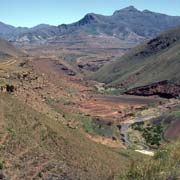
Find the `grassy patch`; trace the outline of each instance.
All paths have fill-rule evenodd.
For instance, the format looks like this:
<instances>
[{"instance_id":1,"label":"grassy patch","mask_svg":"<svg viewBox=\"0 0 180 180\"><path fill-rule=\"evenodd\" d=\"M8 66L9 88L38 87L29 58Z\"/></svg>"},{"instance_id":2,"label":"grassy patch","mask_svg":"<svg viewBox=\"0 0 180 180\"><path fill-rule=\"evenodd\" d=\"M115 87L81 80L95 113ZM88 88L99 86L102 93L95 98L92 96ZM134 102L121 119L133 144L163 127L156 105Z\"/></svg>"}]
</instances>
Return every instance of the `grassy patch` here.
<instances>
[{"instance_id":1,"label":"grassy patch","mask_svg":"<svg viewBox=\"0 0 180 180\"><path fill-rule=\"evenodd\" d=\"M92 118L89 116L83 116L85 115L81 116L81 120L83 124L83 126L82 126L84 130L88 133L93 134L95 134L95 132L92 125Z\"/></svg>"},{"instance_id":2,"label":"grassy patch","mask_svg":"<svg viewBox=\"0 0 180 180\"><path fill-rule=\"evenodd\" d=\"M142 161L138 163L133 161L130 167L126 172L125 174L120 176L118 180L164 180L169 179L178 180L180 176L180 144L179 142L177 143L172 143L171 145L167 145L158 150L153 158L149 158Z\"/></svg>"},{"instance_id":3,"label":"grassy patch","mask_svg":"<svg viewBox=\"0 0 180 180\"><path fill-rule=\"evenodd\" d=\"M180 117L180 111L175 111L168 114L174 116L176 117Z\"/></svg>"},{"instance_id":4,"label":"grassy patch","mask_svg":"<svg viewBox=\"0 0 180 180\"><path fill-rule=\"evenodd\" d=\"M0 79L0 86L2 86L6 84L6 82L2 79Z\"/></svg>"},{"instance_id":5,"label":"grassy patch","mask_svg":"<svg viewBox=\"0 0 180 180\"><path fill-rule=\"evenodd\" d=\"M3 156L3 167L0 163L1 168L6 169L6 178L9 179L13 176L16 175L18 179L22 179L33 178L32 169L35 170L41 167L42 171L43 177L47 177L51 173L61 179L61 172L68 175L67 179L85 179L89 176L89 179L106 179L106 177L110 177L124 170L129 163L128 157L123 156L104 146L93 142L82 133L80 129L71 129L59 121L50 118L43 114L38 112L31 107L18 101L16 98L13 98L9 95L1 95L0 108L1 112L0 115L0 128L3 128L2 135L5 139L3 141L3 146L0 150L0 160ZM92 132L91 125L91 118L82 114L83 115L73 114L69 113L69 117L77 119L78 121L82 121L87 131ZM8 162L9 167L5 167ZM32 175L32 178L29 176Z\"/></svg>"},{"instance_id":6,"label":"grassy patch","mask_svg":"<svg viewBox=\"0 0 180 180\"><path fill-rule=\"evenodd\" d=\"M68 93L71 94L75 94L79 91L77 90L79 89L72 88L68 89Z\"/></svg>"},{"instance_id":7,"label":"grassy patch","mask_svg":"<svg viewBox=\"0 0 180 180\"><path fill-rule=\"evenodd\" d=\"M73 105L73 102L69 100L69 99L65 97L62 97L56 100L57 103L60 103L64 105Z\"/></svg>"}]
</instances>

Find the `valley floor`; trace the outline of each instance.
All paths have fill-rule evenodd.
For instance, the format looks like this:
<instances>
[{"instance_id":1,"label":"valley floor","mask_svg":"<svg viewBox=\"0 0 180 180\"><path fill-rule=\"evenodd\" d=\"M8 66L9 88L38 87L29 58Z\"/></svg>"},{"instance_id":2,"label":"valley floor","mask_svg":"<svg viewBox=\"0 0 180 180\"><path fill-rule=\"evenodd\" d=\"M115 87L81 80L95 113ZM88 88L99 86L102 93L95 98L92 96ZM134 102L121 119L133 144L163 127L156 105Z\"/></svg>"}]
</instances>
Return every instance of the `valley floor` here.
<instances>
[{"instance_id":1,"label":"valley floor","mask_svg":"<svg viewBox=\"0 0 180 180\"><path fill-rule=\"evenodd\" d=\"M1 72L0 76L2 80L1 85L6 90L6 84L14 85L15 89L11 92L0 92L0 168L1 176L9 180L17 180L42 179L51 180L68 179L97 180L101 179L105 180L118 179L120 174L125 171L132 161L135 162L147 157L138 152L144 152L141 148L136 151L127 148L126 132L122 132L123 124L130 124L136 122L137 114L145 112L147 116L150 111L148 120L161 115L157 107L164 111L168 110L171 105L169 101L156 97L140 97L124 95L117 96L100 94L95 87L96 82L87 79L82 74L74 75L75 70L63 60L57 57L43 57L33 56L18 60L11 60L0 63ZM130 125L124 130L127 131Z\"/></svg>"}]
</instances>

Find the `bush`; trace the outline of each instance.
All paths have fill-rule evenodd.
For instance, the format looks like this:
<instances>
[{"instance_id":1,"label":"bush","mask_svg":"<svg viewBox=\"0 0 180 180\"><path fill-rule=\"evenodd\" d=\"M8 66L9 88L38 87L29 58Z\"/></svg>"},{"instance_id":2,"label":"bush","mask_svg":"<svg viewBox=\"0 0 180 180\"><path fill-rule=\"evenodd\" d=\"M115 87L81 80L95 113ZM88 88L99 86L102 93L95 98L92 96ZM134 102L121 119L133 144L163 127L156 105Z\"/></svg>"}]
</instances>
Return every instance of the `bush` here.
<instances>
[{"instance_id":1,"label":"bush","mask_svg":"<svg viewBox=\"0 0 180 180\"><path fill-rule=\"evenodd\" d=\"M0 170L4 169L3 168L3 163L4 162L0 161Z\"/></svg>"},{"instance_id":2,"label":"bush","mask_svg":"<svg viewBox=\"0 0 180 180\"><path fill-rule=\"evenodd\" d=\"M146 127L144 123L145 122L139 122L135 123L131 126L132 128L133 129L141 132L143 137L148 145L153 146L160 146L162 138L163 138L164 128L164 127L161 123L150 125L149 123Z\"/></svg>"}]
</instances>

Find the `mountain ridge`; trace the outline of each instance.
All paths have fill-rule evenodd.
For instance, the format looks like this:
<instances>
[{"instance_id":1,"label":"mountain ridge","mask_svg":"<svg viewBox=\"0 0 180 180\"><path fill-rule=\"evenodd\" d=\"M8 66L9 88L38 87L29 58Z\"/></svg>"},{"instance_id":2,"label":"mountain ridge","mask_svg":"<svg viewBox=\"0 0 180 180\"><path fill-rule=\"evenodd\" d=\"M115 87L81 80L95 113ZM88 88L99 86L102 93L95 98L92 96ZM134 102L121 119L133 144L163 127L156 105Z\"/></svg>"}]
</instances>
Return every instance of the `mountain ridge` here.
<instances>
[{"instance_id":1,"label":"mountain ridge","mask_svg":"<svg viewBox=\"0 0 180 180\"><path fill-rule=\"evenodd\" d=\"M15 57L22 56L23 54L25 55L20 49L14 46L10 43L5 40L0 39L0 60L1 58L10 57Z\"/></svg>"},{"instance_id":2,"label":"mountain ridge","mask_svg":"<svg viewBox=\"0 0 180 180\"><path fill-rule=\"evenodd\" d=\"M69 24L63 24L56 26L46 24L42 24L35 26L31 28L18 27L18 28L1 23L0 30L0 37L9 41L16 44L30 44L49 43L49 41L63 42L62 36L66 36L66 39L70 39L68 37L78 36L83 41L87 42L86 37L90 35L95 37L100 38L100 36L113 37L117 41L119 41L119 44L115 46L118 47L124 40L124 43L128 42L132 42L133 46L147 39L149 39L170 28L175 26L180 25L180 16L170 16L159 13L152 12L148 10L141 11L132 6L130 6L116 11L111 15L109 16L92 13L86 14L83 18L76 22ZM108 43L107 43L105 37L102 47L106 47ZM112 47L115 41L111 40ZM99 39L95 41L99 41Z\"/></svg>"},{"instance_id":3,"label":"mountain ridge","mask_svg":"<svg viewBox=\"0 0 180 180\"><path fill-rule=\"evenodd\" d=\"M110 86L114 86L129 92L129 94L144 94L140 90L146 91L146 94L153 94L149 92L155 91L156 93L160 91L166 92L166 89L162 89L166 87L168 92L173 90L180 92L179 86L180 84L179 64L179 60L180 54L179 55L180 43L180 26L177 27L165 32L154 38L134 48L128 52L123 56L112 63L110 63L101 68L98 72L93 75L93 78L101 82L107 83ZM161 82L165 82L163 88ZM155 88L152 91L151 87ZM171 85L171 90L169 88ZM153 84L153 86L150 85Z\"/></svg>"}]
</instances>

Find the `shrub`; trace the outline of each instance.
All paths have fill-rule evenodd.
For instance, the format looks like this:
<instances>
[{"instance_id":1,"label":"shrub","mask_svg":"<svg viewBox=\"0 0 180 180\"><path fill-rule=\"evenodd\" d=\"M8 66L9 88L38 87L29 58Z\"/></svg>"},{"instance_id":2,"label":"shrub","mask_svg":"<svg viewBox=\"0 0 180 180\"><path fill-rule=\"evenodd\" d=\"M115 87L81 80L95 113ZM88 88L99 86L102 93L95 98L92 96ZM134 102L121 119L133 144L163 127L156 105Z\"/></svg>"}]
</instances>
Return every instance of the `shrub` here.
<instances>
[{"instance_id":1,"label":"shrub","mask_svg":"<svg viewBox=\"0 0 180 180\"><path fill-rule=\"evenodd\" d=\"M3 168L3 163L4 162L0 161L0 170L4 169Z\"/></svg>"}]
</instances>

